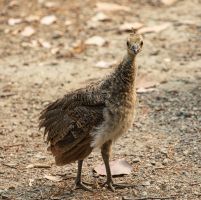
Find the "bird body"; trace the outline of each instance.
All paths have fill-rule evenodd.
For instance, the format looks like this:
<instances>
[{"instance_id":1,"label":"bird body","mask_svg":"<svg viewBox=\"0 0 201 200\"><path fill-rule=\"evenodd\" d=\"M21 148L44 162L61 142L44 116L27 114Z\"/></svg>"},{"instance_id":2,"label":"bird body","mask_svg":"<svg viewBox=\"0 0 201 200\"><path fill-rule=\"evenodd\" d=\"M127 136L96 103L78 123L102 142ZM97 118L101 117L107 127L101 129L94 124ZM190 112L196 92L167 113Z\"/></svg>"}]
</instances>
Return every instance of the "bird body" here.
<instances>
[{"instance_id":1,"label":"bird body","mask_svg":"<svg viewBox=\"0 0 201 200\"><path fill-rule=\"evenodd\" d=\"M105 91L109 95L106 95L105 102L105 108L103 113L104 119L103 123L93 131L91 135L94 137L91 146L94 147L101 147L106 141L110 140L114 141L123 134L127 132L127 130L131 127L133 120L134 114L135 108L134 110L136 100L135 83L136 66L133 60L129 60L126 56L114 72L103 81L101 90ZM128 68L126 70L124 65Z\"/></svg>"},{"instance_id":2,"label":"bird body","mask_svg":"<svg viewBox=\"0 0 201 200\"><path fill-rule=\"evenodd\" d=\"M91 84L83 88L70 92L63 97L50 104L41 114L40 119L40 128L44 127L44 134L47 135L47 142L50 143L49 149L52 153L55 159L57 165L64 165L76 161L76 160L81 161L89 155L94 148L101 148L102 155L105 163L108 176L110 176L109 159L109 154L111 143L127 131L132 125L134 115L136 100L135 83L137 67L135 63L135 57L142 47L142 40L141 35L131 34L127 42L127 53L121 63L117 66L113 72L102 80ZM81 171L79 176L79 172L77 182L80 182ZM112 183L111 178L107 181ZM79 168L82 164L80 162Z\"/></svg>"}]
</instances>

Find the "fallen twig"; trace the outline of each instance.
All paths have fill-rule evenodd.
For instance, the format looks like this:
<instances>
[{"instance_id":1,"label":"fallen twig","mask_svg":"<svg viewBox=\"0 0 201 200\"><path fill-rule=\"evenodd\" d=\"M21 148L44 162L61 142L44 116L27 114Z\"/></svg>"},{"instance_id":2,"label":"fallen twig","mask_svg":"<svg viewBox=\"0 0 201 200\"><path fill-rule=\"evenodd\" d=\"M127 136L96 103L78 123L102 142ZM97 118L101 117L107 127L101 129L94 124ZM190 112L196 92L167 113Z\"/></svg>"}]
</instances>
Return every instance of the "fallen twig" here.
<instances>
[{"instance_id":1,"label":"fallen twig","mask_svg":"<svg viewBox=\"0 0 201 200\"><path fill-rule=\"evenodd\" d=\"M16 93L6 93L8 94L4 93L6 94L2 94L1 93L0 98L4 98L16 95Z\"/></svg>"},{"instance_id":2,"label":"fallen twig","mask_svg":"<svg viewBox=\"0 0 201 200\"><path fill-rule=\"evenodd\" d=\"M26 167L27 169L34 168L51 168L51 166L46 164L42 164L38 163L40 164L36 163L38 164L31 164Z\"/></svg>"},{"instance_id":3,"label":"fallen twig","mask_svg":"<svg viewBox=\"0 0 201 200\"><path fill-rule=\"evenodd\" d=\"M50 165L42 164L34 164L34 168L51 168L51 166Z\"/></svg>"},{"instance_id":4,"label":"fallen twig","mask_svg":"<svg viewBox=\"0 0 201 200\"><path fill-rule=\"evenodd\" d=\"M4 164L4 166L12 168L17 169L14 165L10 164L2 163L3 166Z\"/></svg>"},{"instance_id":5,"label":"fallen twig","mask_svg":"<svg viewBox=\"0 0 201 200\"><path fill-rule=\"evenodd\" d=\"M8 145L2 147L4 148L15 147L20 146L24 146L24 144L14 144L12 145Z\"/></svg>"},{"instance_id":6,"label":"fallen twig","mask_svg":"<svg viewBox=\"0 0 201 200\"><path fill-rule=\"evenodd\" d=\"M41 199L45 198L44 197L41 189L39 189L40 191Z\"/></svg>"}]
</instances>

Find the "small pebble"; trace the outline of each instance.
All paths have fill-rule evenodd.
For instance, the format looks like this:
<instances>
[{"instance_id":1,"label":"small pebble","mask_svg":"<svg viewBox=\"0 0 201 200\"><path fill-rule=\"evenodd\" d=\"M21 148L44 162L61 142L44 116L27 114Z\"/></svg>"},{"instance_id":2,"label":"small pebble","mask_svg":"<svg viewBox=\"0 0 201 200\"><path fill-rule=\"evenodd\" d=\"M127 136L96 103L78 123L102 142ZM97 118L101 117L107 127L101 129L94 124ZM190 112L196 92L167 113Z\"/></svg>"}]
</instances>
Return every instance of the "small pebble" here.
<instances>
[{"instance_id":1,"label":"small pebble","mask_svg":"<svg viewBox=\"0 0 201 200\"><path fill-rule=\"evenodd\" d=\"M186 155L190 152L187 150L186 150L182 152L184 153L182 154Z\"/></svg>"},{"instance_id":2,"label":"small pebble","mask_svg":"<svg viewBox=\"0 0 201 200\"><path fill-rule=\"evenodd\" d=\"M136 158L132 160L134 162L132 163L137 163L141 161L139 157Z\"/></svg>"},{"instance_id":3,"label":"small pebble","mask_svg":"<svg viewBox=\"0 0 201 200\"><path fill-rule=\"evenodd\" d=\"M169 159L165 158L162 163L163 165L167 165L169 161Z\"/></svg>"},{"instance_id":4,"label":"small pebble","mask_svg":"<svg viewBox=\"0 0 201 200\"><path fill-rule=\"evenodd\" d=\"M144 186L150 186L150 182L148 181L146 181L141 184Z\"/></svg>"},{"instance_id":5,"label":"small pebble","mask_svg":"<svg viewBox=\"0 0 201 200\"><path fill-rule=\"evenodd\" d=\"M147 196L147 192L145 191L143 191L142 194L142 196Z\"/></svg>"},{"instance_id":6,"label":"small pebble","mask_svg":"<svg viewBox=\"0 0 201 200\"><path fill-rule=\"evenodd\" d=\"M166 148L162 148L160 149L161 153L162 153L166 155L167 155L168 152Z\"/></svg>"}]
</instances>

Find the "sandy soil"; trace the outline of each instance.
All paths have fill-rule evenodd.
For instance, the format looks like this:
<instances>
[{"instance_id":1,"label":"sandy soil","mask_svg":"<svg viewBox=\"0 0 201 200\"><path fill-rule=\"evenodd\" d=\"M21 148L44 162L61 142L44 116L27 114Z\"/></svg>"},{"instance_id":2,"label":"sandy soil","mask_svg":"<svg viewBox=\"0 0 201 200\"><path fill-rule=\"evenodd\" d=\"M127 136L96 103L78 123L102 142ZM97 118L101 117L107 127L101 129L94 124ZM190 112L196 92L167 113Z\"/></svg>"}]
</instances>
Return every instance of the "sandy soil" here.
<instances>
[{"instance_id":1,"label":"sandy soil","mask_svg":"<svg viewBox=\"0 0 201 200\"><path fill-rule=\"evenodd\" d=\"M74 199L167 199L196 200L201 199L201 25L200 0L182 0L170 5L164 5L158 0L133 1L129 0L115 0L110 2L129 7L129 10L109 11L103 11L109 17L109 21L95 22L91 20L97 13L96 1L89 0L83 1L66 1L24 0L14 1L1 0L0 5L0 144L0 199ZM64 95L68 90L79 87L108 73L112 68L100 68L94 67L98 61L119 61L124 54L126 38L129 34L118 29L125 22L140 22L149 27L168 23L169 27L160 32L153 32L144 34L144 50L138 57L139 71L138 85L146 89L138 91L139 102L137 115L132 130L114 145L112 160L119 158L124 158L133 166L132 174L114 178L115 182L125 182L135 184L135 188L119 190L113 193L100 185L106 178L93 173L93 167L102 162L99 150L93 153L85 161L83 171L83 180L93 183L94 193L78 190L72 190L76 173L76 162L60 168L55 166L53 157L47 153L43 138L42 131L38 131L38 117L40 112L46 104ZM83 41L95 35L102 36L108 43L103 46L85 46ZM38 21L44 16L54 14L57 18L56 22L49 25L43 25ZM22 29L31 25L35 33L29 37L22 36ZM7 23L10 18L19 18L23 21L12 26ZM45 179L45 174L61 178L59 181ZM158 85L147 90L148 86Z\"/></svg>"}]
</instances>

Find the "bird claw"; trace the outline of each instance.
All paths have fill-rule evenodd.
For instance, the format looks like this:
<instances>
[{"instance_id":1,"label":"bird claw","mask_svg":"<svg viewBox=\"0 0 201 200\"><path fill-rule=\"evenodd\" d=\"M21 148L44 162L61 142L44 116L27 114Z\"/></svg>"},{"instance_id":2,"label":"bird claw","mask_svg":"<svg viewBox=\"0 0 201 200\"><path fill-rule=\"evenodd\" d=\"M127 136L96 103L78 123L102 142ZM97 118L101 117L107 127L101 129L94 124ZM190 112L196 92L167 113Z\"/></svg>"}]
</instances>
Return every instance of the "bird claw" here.
<instances>
[{"instance_id":1,"label":"bird claw","mask_svg":"<svg viewBox=\"0 0 201 200\"><path fill-rule=\"evenodd\" d=\"M115 188L116 189L131 188L136 186L134 185L128 184L118 183L114 183L111 181L106 181L103 185L103 186L107 185L108 188L113 192L115 192Z\"/></svg>"},{"instance_id":2,"label":"bird claw","mask_svg":"<svg viewBox=\"0 0 201 200\"><path fill-rule=\"evenodd\" d=\"M79 181L80 182L76 182L75 185L74 190L78 189L82 189L86 191L93 192L93 190L85 185L91 185L93 184L86 183Z\"/></svg>"},{"instance_id":3,"label":"bird claw","mask_svg":"<svg viewBox=\"0 0 201 200\"><path fill-rule=\"evenodd\" d=\"M108 188L109 189L113 192L115 192L115 188L112 186L114 185L112 181L107 181L103 184L103 188L106 184Z\"/></svg>"}]
</instances>

